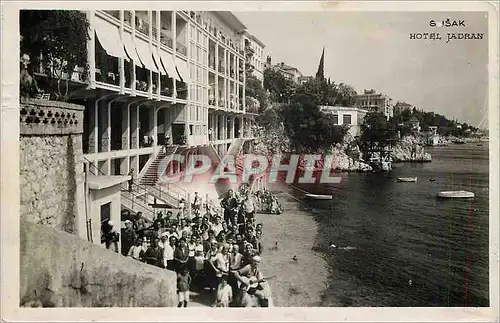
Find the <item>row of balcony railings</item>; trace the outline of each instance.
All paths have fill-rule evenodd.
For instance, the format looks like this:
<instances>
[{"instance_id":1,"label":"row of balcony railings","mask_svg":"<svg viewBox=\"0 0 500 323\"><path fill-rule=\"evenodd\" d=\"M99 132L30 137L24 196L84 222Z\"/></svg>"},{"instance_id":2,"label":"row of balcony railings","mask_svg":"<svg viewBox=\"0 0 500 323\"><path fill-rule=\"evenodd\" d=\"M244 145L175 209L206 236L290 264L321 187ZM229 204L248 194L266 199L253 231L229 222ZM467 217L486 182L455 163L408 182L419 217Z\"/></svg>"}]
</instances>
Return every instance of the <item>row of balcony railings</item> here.
<instances>
[{"instance_id":1,"label":"row of balcony railings","mask_svg":"<svg viewBox=\"0 0 500 323\"><path fill-rule=\"evenodd\" d=\"M227 36L220 30L216 26L208 25L199 15L195 15L195 18L192 18L206 30L217 39L241 55L245 54L244 48L234 40ZM149 35L149 23L140 18L136 16L135 22L134 22L136 30L143 34L147 36ZM130 11L124 11L124 21L127 26L132 26L132 15ZM104 10L109 14L119 20L120 18L120 14L118 10ZM178 49L182 54L187 55L187 49L185 45L181 43ZM152 26L152 33L154 38L156 38L157 32L156 28ZM173 44L166 39L165 44L166 45L171 47ZM166 35L166 38L171 38L171 36Z\"/></svg>"},{"instance_id":2,"label":"row of balcony railings","mask_svg":"<svg viewBox=\"0 0 500 323\"><path fill-rule=\"evenodd\" d=\"M243 76L244 71L242 65L241 65L237 68L238 72L237 74L236 71L233 67L229 68L229 73L226 75L228 76L233 79L242 82L244 81L244 74ZM225 66L222 61L220 61L217 68L216 69L215 58L213 57L209 57L209 67L211 70L219 72L221 74L225 75L227 70Z\"/></svg>"},{"instance_id":3,"label":"row of balcony railings","mask_svg":"<svg viewBox=\"0 0 500 323\"><path fill-rule=\"evenodd\" d=\"M168 47L168 48L173 49L173 40L172 31L170 26L171 25L167 24L162 26L159 32L160 36L160 43ZM134 23L136 32L137 32L149 38L149 23L145 21L139 17L135 17L135 21ZM180 53L186 56L187 54L187 48L185 44L178 40L176 46L176 50ZM124 22L126 26L132 27L132 15L130 11L124 11ZM115 10L105 10L105 12L117 19L120 20L120 15L119 11ZM158 35L158 31L156 27L152 25L151 29L152 31L152 38L156 41Z\"/></svg>"},{"instance_id":4,"label":"row of balcony railings","mask_svg":"<svg viewBox=\"0 0 500 323\"><path fill-rule=\"evenodd\" d=\"M137 91L157 93L158 87L160 87L160 94L166 96L173 96L173 85L175 81L177 90L176 97L187 99L187 84L191 83L187 66L187 62L179 59L174 59L172 54L157 48L150 48L149 44L139 39L134 40L131 34L125 31L121 38L119 29L114 25L108 23L101 19L97 18L95 22L96 40L96 81L114 85L120 85L120 77L125 77L125 87L131 88L133 76L135 75L135 86ZM123 58L125 62L124 75L120 76L118 58ZM153 73L151 78L149 74L150 70Z\"/></svg>"}]
</instances>

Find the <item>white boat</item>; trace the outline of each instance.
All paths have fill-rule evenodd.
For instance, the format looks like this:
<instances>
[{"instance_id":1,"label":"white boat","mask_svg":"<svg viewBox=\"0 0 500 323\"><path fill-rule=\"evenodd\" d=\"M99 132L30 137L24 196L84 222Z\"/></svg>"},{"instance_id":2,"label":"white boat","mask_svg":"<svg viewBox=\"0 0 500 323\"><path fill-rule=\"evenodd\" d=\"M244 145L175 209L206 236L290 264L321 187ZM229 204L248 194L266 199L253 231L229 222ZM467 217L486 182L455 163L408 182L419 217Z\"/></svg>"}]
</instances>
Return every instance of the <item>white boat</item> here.
<instances>
[{"instance_id":1,"label":"white boat","mask_svg":"<svg viewBox=\"0 0 500 323\"><path fill-rule=\"evenodd\" d=\"M307 197L305 198L320 200L330 200L334 197L331 195L324 195L312 194L308 193L304 195Z\"/></svg>"},{"instance_id":2,"label":"white boat","mask_svg":"<svg viewBox=\"0 0 500 323\"><path fill-rule=\"evenodd\" d=\"M417 182L417 177L398 177L397 180L399 182Z\"/></svg>"},{"instance_id":3,"label":"white boat","mask_svg":"<svg viewBox=\"0 0 500 323\"><path fill-rule=\"evenodd\" d=\"M462 191L444 191L437 193L437 197L444 198L472 198L476 195L472 192L466 191L460 190Z\"/></svg>"}]
</instances>

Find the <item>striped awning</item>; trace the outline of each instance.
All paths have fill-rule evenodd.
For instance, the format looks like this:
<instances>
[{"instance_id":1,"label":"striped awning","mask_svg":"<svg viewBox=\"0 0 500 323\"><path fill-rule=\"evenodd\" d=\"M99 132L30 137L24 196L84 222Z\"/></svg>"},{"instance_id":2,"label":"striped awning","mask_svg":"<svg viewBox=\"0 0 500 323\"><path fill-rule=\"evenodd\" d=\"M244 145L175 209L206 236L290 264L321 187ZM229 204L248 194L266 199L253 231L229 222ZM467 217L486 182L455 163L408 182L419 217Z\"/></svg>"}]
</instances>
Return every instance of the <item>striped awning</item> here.
<instances>
[{"instance_id":1,"label":"striped awning","mask_svg":"<svg viewBox=\"0 0 500 323\"><path fill-rule=\"evenodd\" d=\"M122 40L125 47L126 52L129 57L135 64L140 65L141 63L136 51L136 47L132 38L131 34L127 32L124 32L122 36Z\"/></svg>"},{"instance_id":2,"label":"striped awning","mask_svg":"<svg viewBox=\"0 0 500 323\"><path fill-rule=\"evenodd\" d=\"M177 71L183 82L187 84L192 83L192 82L189 76L189 71L188 66L186 62L181 60L176 60L176 63Z\"/></svg>"},{"instance_id":3,"label":"striped awning","mask_svg":"<svg viewBox=\"0 0 500 323\"><path fill-rule=\"evenodd\" d=\"M118 27L96 16L93 25L94 29L98 39L101 45L109 56L120 58L129 59L125 52L123 44L120 37L120 33Z\"/></svg>"},{"instance_id":4,"label":"striped awning","mask_svg":"<svg viewBox=\"0 0 500 323\"><path fill-rule=\"evenodd\" d=\"M145 68L158 73L158 69L157 69L152 57L152 53L150 49L149 44L141 40L137 40L135 43L138 56L140 60L145 67Z\"/></svg>"},{"instance_id":5,"label":"striped awning","mask_svg":"<svg viewBox=\"0 0 500 323\"><path fill-rule=\"evenodd\" d=\"M160 73L160 74L165 75L166 73L164 69L160 60L160 56L158 53L158 49L155 47L153 47L152 50L152 52L155 64L158 69Z\"/></svg>"},{"instance_id":6,"label":"striped awning","mask_svg":"<svg viewBox=\"0 0 500 323\"><path fill-rule=\"evenodd\" d=\"M181 81L181 80L176 70L176 69L173 58L174 57L170 54L160 50L161 61L162 61L164 69L169 76L170 77L176 80Z\"/></svg>"}]
</instances>

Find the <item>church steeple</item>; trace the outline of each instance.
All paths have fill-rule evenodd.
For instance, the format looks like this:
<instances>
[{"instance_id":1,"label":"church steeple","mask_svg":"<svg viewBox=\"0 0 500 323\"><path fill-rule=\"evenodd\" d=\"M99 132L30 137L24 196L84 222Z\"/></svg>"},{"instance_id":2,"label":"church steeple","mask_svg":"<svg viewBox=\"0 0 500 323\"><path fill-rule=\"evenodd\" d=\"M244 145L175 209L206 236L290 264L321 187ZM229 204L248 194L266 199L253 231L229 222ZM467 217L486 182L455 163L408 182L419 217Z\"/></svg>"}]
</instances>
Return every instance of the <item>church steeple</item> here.
<instances>
[{"instance_id":1,"label":"church steeple","mask_svg":"<svg viewBox=\"0 0 500 323\"><path fill-rule=\"evenodd\" d=\"M318 70L316 74L316 79L319 80L323 81L324 79L324 54L325 48L323 48L322 54L321 56L319 65Z\"/></svg>"}]
</instances>

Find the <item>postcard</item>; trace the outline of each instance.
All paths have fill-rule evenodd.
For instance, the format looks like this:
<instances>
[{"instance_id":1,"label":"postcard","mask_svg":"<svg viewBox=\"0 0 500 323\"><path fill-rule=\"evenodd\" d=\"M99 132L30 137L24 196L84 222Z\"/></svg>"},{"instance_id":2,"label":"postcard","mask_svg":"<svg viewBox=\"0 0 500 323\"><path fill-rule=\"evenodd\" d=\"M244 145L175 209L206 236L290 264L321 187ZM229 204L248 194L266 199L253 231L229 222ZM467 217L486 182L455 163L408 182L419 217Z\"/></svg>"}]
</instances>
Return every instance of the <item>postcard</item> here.
<instances>
[{"instance_id":1,"label":"postcard","mask_svg":"<svg viewBox=\"0 0 500 323\"><path fill-rule=\"evenodd\" d=\"M51 321L55 320L112 321L333 321L394 320L441 321L470 320L488 322L498 321L498 231L499 227L498 180L498 2L365 2L361 1L315 2L7 2L2 2L2 122L1 183L2 227L2 318L6 321Z\"/></svg>"}]
</instances>

